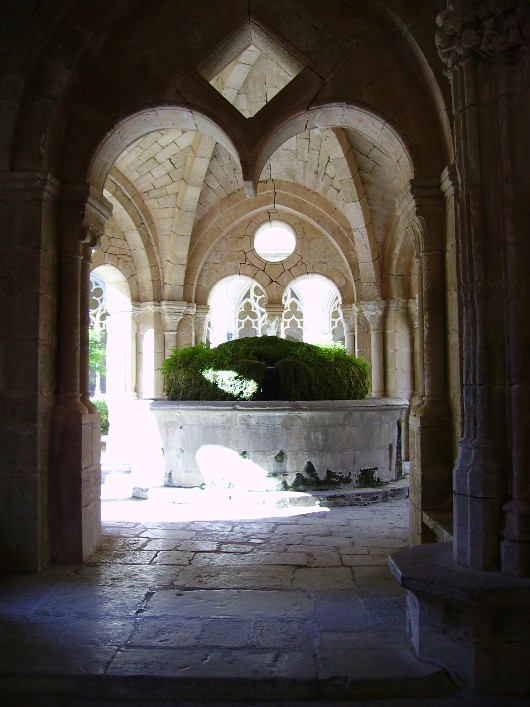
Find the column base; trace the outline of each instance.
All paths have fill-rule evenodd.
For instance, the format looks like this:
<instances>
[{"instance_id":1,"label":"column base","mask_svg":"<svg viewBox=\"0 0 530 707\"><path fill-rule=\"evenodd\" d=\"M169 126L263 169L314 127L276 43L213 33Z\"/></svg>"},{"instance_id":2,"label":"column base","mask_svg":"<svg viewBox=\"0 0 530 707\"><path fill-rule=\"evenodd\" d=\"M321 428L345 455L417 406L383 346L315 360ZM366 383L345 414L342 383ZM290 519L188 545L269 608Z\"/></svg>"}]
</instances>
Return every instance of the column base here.
<instances>
[{"instance_id":1,"label":"column base","mask_svg":"<svg viewBox=\"0 0 530 707\"><path fill-rule=\"evenodd\" d=\"M94 553L100 543L101 531L101 474L100 457L101 449L100 420L98 414L72 415L55 415L53 423L53 453L50 473L51 543L51 560L61 564L81 563Z\"/></svg>"},{"instance_id":2,"label":"column base","mask_svg":"<svg viewBox=\"0 0 530 707\"><path fill-rule=\"evenodd\" d=\"M521 696L530 694L530 578L511 577L495 572L471 570L455 563L452 557L452 543L443 543L418 546L398 552L389 557L389 566L396 579L407 591L407 631L418 657L444 667L462 688L474 694L491 695Z\"/></svg>"}]
</instances>

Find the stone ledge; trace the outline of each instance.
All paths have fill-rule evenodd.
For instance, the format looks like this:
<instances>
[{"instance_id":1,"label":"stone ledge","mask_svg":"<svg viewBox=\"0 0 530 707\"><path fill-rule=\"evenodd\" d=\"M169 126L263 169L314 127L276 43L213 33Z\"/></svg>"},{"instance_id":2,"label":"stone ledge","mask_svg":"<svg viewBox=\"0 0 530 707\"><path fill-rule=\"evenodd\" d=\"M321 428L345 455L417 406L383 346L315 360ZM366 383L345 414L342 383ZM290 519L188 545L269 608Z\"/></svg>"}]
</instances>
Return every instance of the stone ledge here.
<instances>
[{"instance_id":1,"label":"stone ledge","mask_svg":"<svg viewBox=\"0 0 530 707\"><path fill-rule=\"evenodd\" d=\"M461 566L452 559L452 543L437 543L417 546L394 553L389 558L389 568L401 586L411 591L454 601L471 602L480 601L493 603L497 605L504 603L511 606L518 602L530 605L530 578L511 577L497 572L489 572L474 570Z\"/></svg>"},{"instance_id":2,"label":"stone ledge","mask_svg":"<svg viewBox=\"0 0 530 707\"><path fill-rule=\"evenodd\" d=\"M407 591L407 630L417 656L445 668L462 688L478 695L530 696L530 578L511 577L495 572L472 570L457 564L452 557L452 543L417 546L396 552L389 557L389 566L393 575Z\"/></svg>"}]
</instances>

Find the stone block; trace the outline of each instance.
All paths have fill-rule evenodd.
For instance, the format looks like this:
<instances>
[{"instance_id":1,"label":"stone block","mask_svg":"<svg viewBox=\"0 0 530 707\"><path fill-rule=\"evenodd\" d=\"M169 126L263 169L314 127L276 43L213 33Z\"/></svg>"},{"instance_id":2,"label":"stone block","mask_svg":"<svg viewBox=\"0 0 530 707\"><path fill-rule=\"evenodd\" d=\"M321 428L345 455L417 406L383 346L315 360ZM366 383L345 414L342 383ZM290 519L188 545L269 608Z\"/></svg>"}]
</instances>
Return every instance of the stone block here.
<instances>
[{"instance_id":1,"label":"stone block","mask_svg":"<svg viewBox=\"0 0 530 707\"><path fill-rule=\"evenodd\" d=\"M480 695L527 695L530 690L530 578L514 578L495 572L485 572L464 568L453 561L451 543L418 546L395 553L389 559L389 566L395 577L407 591L407 630L418 657L444 667L462 688Z\"/></svg>"}]
</instances>

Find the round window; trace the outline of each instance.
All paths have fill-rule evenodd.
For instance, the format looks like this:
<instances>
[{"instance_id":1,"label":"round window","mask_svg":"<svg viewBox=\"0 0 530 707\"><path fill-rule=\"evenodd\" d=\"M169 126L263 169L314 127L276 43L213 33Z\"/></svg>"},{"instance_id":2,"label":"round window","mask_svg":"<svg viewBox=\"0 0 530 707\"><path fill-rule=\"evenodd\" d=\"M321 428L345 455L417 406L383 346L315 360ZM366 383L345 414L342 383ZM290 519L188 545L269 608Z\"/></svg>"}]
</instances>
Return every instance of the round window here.
<instances>
[{"instance_id":1,"label":"round window","mask_svg":"<svg viewBox=\"0 0 530 707\"><path fill-rule=\"evenodd\" d=\"M294 229L284 221L273 220L265 223L260 226L255 233L254 240L254 248L256 252L260 257L269 262L279 262L284 260L290 256L294 251L296 244L296 235Z\"/></svg>"}]
</instances>

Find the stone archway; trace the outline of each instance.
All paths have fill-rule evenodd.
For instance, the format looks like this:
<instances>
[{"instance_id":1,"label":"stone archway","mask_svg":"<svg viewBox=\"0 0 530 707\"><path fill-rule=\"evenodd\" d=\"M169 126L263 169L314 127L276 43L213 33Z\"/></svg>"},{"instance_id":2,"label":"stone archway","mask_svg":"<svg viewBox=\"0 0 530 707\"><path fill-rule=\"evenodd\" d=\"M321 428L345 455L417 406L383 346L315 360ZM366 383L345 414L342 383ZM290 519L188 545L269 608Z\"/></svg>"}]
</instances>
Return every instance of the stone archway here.
<instances>
[{"instance_id":1,"label":"stone archway","mask_svg":"<svg viewBox=\"0 0 530 707\"><path fill-rule=\"evenodd\" d=\"M75 81L65 74L68 89L52 86L59 96L51 113L32 111L36 99L43 107L52 87L46 80L46 66L33 69L32 86L20 104L13 134L21 138L30 123L44 137L45 149L41 152L34 140L17 139L10 154L15 170L43 166L56 176L47 182L47 198L58 203L58 220L49 229L59 267L59 356L56 410L53 497L59 499L60 515L69 503L67 479L75 477L80 489L84 470L93 464L79 456L70 464L67 449L81 448L82 418L91 417L82 401L85 374L80 363L84 349L81 297L86 297L87 247L102 234L111 209L104 193L105 181L118 157L136 141L164 130L194 133L189 159L182 165L186 176L178 198L179 218L169 218L163 231L144 221L143 246L165 242L164 258L157 261L149 252L144 260L146 270L158 270L161 300L141 301L142 310L153 331L153 351L160 357L176 342L194 341L206 304L184 294L196 274L187 264L186 283L182 277L183 253L194 250L195 237L209 218L205 212L195 224L193 206L207 195L196 182L204 174L217 187L209 172L200 170L213 156L220 165L232 160L238 180L238 193L260 191L259 177L277 149L302 136L296 149L306 149L306 131L325 132L329 167L319 176L318 190L327 179L351 179L351 198L346 217L331 199L331 209L315 218L349 224L336 229L349 247L340 248L345 262L352 268L348 287L358 290L364 311L373 313L382 297L377 244L388 228L383 220L368 222L367 213L375 214L365 174L393 166L395 175L406 185L414 170L414 201L426 207L420 216L431 246L443 248L444 235L437 224L445 222L445 205L439 191L440 173L451 157L445 134L447 123L440 111L441 93L427 70L428 64L414 37L407 38L408 48L393 33L393 20L376 8L345 16L335 54L329 54L329 44L310 32L311 21L284 8L278 16L276 4L251 9L252 19L304 68L257 113L247 119L204 78L204 49L193 48L190 38L182 35L177 59L168 65L163 54L176 39L156 33L179 16L180 10L164 2L156 28L141 9L126 18L101 7L100 19L107 33L100 43L81 42L86 54L51 56L49 62L76 63ZM249 8L234 1L224 5L214 22L200 17L200 7L191 11L222 56L224 45L248 19ZM82 557L97 535L97 518L92 517L88 500L76 497L75 523L80 528L72 558ZM431 287L425 289L427 313L445 301L443 280L429 250L425 254ZM96 30L92 17L82 17L76 4L53 31L60 34L78 21L88 39ZM443 368L429 376L421 410L426 413L433 394L444 389ZM392 77L370 72L382 47L397 68ZM125 29L145 50L134 55L134 72L130 62L125 62ZM444 340L442 307L429 334ZM157 55L167 71L153 74L145 57ZM333 36L337 7L322 19ZM422 76L420 82L403 61L403 50ZM281 206L288 211L299 196L294 189ZM287 181L288 173L280 167L272 182ZM352 38L355 32L364 32L366 41L358 45ZM425 350L439 349L437 340L424 342ZM373 333L377 340L381 320L374 316ZM83 529L83 514L95 530ZM369 67L365 76L357 72L360 65ZM303 47L296 44L302 35L308 37ZM57 559L68 557L68 553L54 552ZM60 197L52 195L54 183L60 191ZM162 166L153 154L153 169ZM171 251L173 233L179 246ZM67 428L76 440L69 444ZM101 66L112 66L112 71L102 72ZM314 210L310 198L304 208ZM60 537L67 523L53 535ZM400 100L404 91L409 101Z\"/></svg>"}]
</instances>

